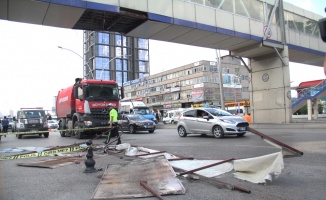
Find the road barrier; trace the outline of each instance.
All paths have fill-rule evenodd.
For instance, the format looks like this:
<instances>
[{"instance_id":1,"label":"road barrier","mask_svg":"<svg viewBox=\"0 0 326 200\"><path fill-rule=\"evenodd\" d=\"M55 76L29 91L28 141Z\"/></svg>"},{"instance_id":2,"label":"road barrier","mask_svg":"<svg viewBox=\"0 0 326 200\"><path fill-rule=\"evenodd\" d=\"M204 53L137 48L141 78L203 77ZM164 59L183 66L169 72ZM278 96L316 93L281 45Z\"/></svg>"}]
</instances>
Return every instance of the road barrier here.
<instances>
[{"instance_id":1,"label":"road barrier","mask_svg":"<svg viewBox=\"0 0 326 200\"><path fill-rule=\"evenodd\" d=\"M63 153L73 152L86 149L88 146L84 143L82 143L86 145L76 145L76 144L69 146L54 148L46 150L44 150L41 152L34 152L10 156L0 157L0 161L5 160L12 160L25 158L29 158L46 156L58 154Z\"/></svg>"},{"instance_id":2,"label":"road barrier","mask_svg":"<svg viewBox=\"0 0 326 200\"><path fill-rule=\"evenodd\" d=\"M109 127L88 128L84 128L72 129L49 129L46 131L35 131L19 132L7 132L5 133L1 132L0 135L4 136L5 135L14 135L25 134L23 135L32 134L38 134L47 133L51 131L52 132L58 132L63 131L61 132L66 131L68 132L73 131L77 131L94 130L101 130L106 131L112 127L107 126Z\"/></svg>"}]
</instances>

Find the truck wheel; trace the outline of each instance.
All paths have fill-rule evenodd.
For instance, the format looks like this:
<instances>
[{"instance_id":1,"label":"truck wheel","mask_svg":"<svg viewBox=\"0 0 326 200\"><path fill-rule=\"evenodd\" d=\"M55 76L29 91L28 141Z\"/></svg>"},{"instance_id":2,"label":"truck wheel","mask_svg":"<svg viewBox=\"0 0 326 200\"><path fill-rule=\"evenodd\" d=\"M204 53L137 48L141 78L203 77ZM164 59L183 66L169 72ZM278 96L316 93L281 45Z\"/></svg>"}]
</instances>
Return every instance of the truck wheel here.
<instances>
[{"instance_id":1,"label":"truck wheel","mask_svg":"<svg viewBox=\"0 0 326 200\"><path fill-rule=\"evenodd\" d=\"M154 133L154 130L149 130L149 133Z\"/></svg>"},{"instance_id":2,"label":"truck wheel","mask_svg":"<svg viewBox=\"0 0 326 200\"><path fill-rule=\"evenodd\" d=\"M43 134L45 138L48 138L49 136L49 132Z\"/></svg>"},{"instance_id":3,"label":"truck wheel","mask_svg":"<svg viewBox=\"0 0 326 200\"><path fill-rule=\"evenodd\" d=\"M65 131L62 130L64 130L61 124L61 121L59 124L59 132L61 137L66 137Z\"/></svg>"},{"instance_id":4,"label":"truck wheel","mask_svg":"<svg viewBox=\"0 0 326 200\"><path fill-rule=\"evenodd\" d=\"M19 134L17 135L18 139L22 139L22 134Z\"/></svg>"},{"instance_id":5,"label":"truck wheel","mask_svg":"<svg viewBox=\"0 0 326 200\"><path fill-rule=\"evenodd\" d=\"M75 131L74 129L75 137L78 139L83 139L84 137L84 133L82 131L78 130L75 130L81 128L79 127L79 123L77 120L74 125L74 127Z\"/></svg>"}]
</instances>

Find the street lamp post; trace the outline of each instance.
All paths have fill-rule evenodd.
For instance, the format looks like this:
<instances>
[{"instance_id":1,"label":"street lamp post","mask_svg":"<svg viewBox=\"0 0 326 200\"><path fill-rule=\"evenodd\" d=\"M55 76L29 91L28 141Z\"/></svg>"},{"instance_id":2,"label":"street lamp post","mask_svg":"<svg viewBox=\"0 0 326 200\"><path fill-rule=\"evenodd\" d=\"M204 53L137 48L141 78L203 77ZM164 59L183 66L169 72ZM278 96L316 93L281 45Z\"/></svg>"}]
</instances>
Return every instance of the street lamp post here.
<instances>
[{"instance_id":1,"label":"street lamp post","mask_svg":"<svg viewBox=\"0 0 326 200\"><path fill-rule=\"evenodd\" d=\"M70 49L65 48L60 46L58 46L58 48L69 51L80 57L83 61L84 63L84 60L82 56L76 52ZM88 63L86 63L87 66L91 75L92 79L94 79L94 77L91 69Z\"/></svg>"}]
</instances>

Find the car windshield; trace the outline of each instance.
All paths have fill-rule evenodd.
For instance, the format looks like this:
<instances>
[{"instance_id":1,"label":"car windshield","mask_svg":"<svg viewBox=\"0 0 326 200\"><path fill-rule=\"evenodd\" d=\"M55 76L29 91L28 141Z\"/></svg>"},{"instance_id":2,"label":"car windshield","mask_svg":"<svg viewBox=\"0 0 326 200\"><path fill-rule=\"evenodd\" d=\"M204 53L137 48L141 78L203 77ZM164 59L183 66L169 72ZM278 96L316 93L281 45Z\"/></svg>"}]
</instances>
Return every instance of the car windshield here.
<instances>
[{"instance_id":1,"label":"car windshield","mask_svg":"<svg viewBox=\"0 0 326 200\"><path fill-rule=\"evenodd\" d=\"M134 113L137 114L143 115L150 114L150 112L149 108L134 108Z\"/></svg>"},{"instance_id":2,"label":"car windshield","mask_svg":"<svg viewBox=\"0 0 326 200\"><path fill-rule=\"evenodd\" d=\"M132 120L140 120L147 119L141 115L128 115L129 119Z\"/></svg>"},{"instance_id":3,"label":"car windshield","mask_svg":"<svg viewBox=\"0 0 326 200\"><path fill-rule=\"evenodd\" d=\"M206 111L210 113L214 116L232 116L232 114L226 111L218 109L210 108L209 109L205 109Z\"/></svg>"}]
</instances>

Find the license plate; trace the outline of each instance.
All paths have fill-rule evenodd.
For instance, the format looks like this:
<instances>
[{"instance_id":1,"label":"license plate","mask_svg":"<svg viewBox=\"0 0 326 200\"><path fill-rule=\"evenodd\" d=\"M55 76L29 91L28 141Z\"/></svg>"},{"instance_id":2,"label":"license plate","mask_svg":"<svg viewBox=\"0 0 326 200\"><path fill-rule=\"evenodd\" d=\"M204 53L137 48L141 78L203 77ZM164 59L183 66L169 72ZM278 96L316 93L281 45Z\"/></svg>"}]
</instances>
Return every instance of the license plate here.
<instances>
[{"instance_id":1,"label":"license plate","mask_svg":"<svg viewBox=\"0 0 326 200\"><path fill-rule=\"evenodd\" d=\"M239 130L241 131L245 131L246 129L246 127L240 127Z\"/></svg>"}]
</instances>

